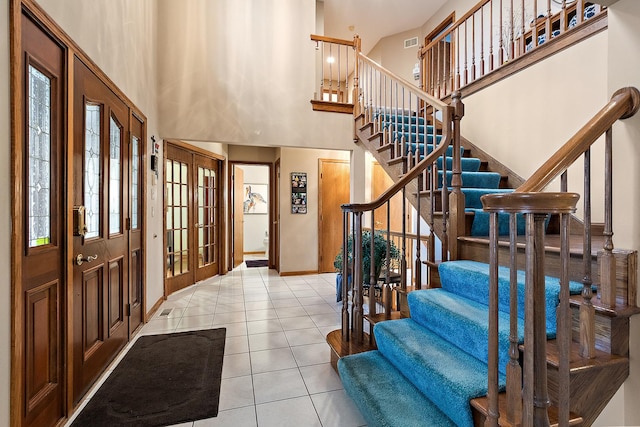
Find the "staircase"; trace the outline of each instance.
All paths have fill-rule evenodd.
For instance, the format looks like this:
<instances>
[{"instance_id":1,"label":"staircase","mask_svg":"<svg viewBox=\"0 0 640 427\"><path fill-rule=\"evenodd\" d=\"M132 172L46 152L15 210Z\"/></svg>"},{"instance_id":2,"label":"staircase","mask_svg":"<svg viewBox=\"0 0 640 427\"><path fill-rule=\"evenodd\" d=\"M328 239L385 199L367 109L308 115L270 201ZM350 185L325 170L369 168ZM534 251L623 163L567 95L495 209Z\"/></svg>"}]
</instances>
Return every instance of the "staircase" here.
<instances>
[{"instance_id":1,"label":"staircase","mask_svg":"<svg viewBox=\"0 0 640 427\"><path fill-rule=\"evenodd\" d=\"M629 374L629 317L640 312L635 304L637 252L613 249L611 215L611 125L617 120L634 115L640 104L640 92L633 88L622 89L532 176L524 182L471 145L461 144L460 124L465 108L455 92L449 105L431 97L358 53L354 94L355 142L365 145L396 183L374 202L341 206L344 213L344 243L350 235L354 246L353 292L343 291L342 328L327 335L335 363L345 387L371 426L450 425L591 425ZM415 258L407 261L403 247L398 273L403 280L396 289L382 279L384 289L382 301L371 291L365 300L363 292L360 241L364 223L375 229L374 210L389 205L390 198L401 191L430 228L427 233L440 239L442 250L438 257L433 247L416 251ZM589 146L605 133L605 223L600 226L591 223L589 181L585 181L584 221L573 218L580 195L566 191L566 169L585 153L585 168L590 168ZM402 314L390 310L389 295L397 290ZM553 193L541 191L554 179L561 178L561 192ZM372 326L372 335L365 333L365 320ZM430 273L423 279L420 272L426 264ZM385 313L376 314L381 301ZM415 233L422 234L419 221Z\"/></svg>"}]
</instances>

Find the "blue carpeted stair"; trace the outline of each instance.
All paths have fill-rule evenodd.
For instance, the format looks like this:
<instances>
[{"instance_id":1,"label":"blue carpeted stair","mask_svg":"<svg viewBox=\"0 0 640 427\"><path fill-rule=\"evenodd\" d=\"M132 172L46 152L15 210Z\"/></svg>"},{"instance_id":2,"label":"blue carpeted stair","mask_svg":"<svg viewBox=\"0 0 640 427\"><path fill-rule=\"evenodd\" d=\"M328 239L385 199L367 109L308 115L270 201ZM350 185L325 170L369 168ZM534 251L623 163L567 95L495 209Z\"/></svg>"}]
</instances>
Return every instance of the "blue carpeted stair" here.
<instances>
[{"instance_id":1,"label":"blue carpeted stair","mask_svg":"<svg viewBox=\"0 0 640 427\"><path fill-rule=\"evenodd\" d=\"M340 358L338 368L345 389L357 405L370 426L473 426L473 420L469 400L487 394L488 309L489 265L472 261L453 261L440 264L439 271L442 288L410 292L408 299L411 318L383 322L375 324L374 333L378 350ZM499 387L504 387L509 344L509 271L505 268L499 268ZM547 334L551 339L555 334L555 320L560 288L558 278L546 277ZM522 342L524 327L524 272L518 272L518 331ZM572 293L581 293L582 284L571 282L570 287Z\"/></svg>"},{"instance_id":2,"label":"blue carpeted stair","mask_svg":"<svg viewBox=\"0 0 640 427\"><path fill-rule=\"evenodd\" d=\"M488 171L481 171L481 159L469 157L461 157L461 167L462 189L467 199L465 205L466 211L474 214L470 235L475 236L489 236L489 214L483 212L480 197L485 194L500 192L510 192L514 190L500 188L501 182L501 175L497 173ZM381 114L384 129L391 129L393 141L403 144L405 152L415 156L420 160L433 151L435 147L441 140L441 135L437 134L432 125L426 125L423 118L412 116L405 116L398 114ZM450 145L446 151L445 158L440 158L436 161L439 172L438 183L440 187L443 183L443 173L446 177L446 185L450 185L452 174L452 157L453 149ZM509 231L509 214L499 214L498 226L500 235L507 235ZM525 223L522 217L518 215L518 234L524 234ZM464 155L465 149L461 146L459 154Z\"/></svg>"}]
</instances>

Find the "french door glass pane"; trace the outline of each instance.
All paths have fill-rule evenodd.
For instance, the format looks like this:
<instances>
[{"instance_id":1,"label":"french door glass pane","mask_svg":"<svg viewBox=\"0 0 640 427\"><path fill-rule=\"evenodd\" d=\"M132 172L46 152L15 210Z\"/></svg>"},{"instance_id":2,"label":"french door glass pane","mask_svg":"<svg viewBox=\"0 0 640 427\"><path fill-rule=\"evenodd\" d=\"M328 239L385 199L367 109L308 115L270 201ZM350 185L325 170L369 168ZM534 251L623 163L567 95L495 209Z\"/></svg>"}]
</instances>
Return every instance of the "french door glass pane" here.
<instances>
[{"instance_id":1,"label":"french door glass pane","mask_svg":"<svg viewBox=\"0 0 640 427\"><path fill-rule=\"evenodd\" d=\"M177 161L171 160L167 160L166 165L166 177L167 209L166 213L167 241L167 269L166 276L171 277L179 275L188 271L189 244L188 239L188 204L187 191L188 187L187 174L187 164Z\"/></svg>"},{"instance_id":2,"label":"french door glass pane","mask_svg":"<svg viewBox=\"0 0 640 427\"><path fill-rule=\"evenodd\" d=\"M84 198L87 231L85 238L99 237L100 225L100 182L101 171L100 158L100 129L101 105L86 104L85 109L85 161L84 184Z\"/></svg>"},{"instance_id":3,"label":"french door glass pane","mask_svg":"<svg viewBox=\"0 0 640 427\"><path fill-rule=\"evenodd\" d=\"M215 226L215 217L214 213L215 205L215 172L207 168L199 167L198 170L198 232L198 265L201 267L215 262L216 257Z\"/></svg>"},{"instance_id":4,"label":"french door glass pane","mask_svg":"<svg viewBox=\"0 0 640 427\"><path fill-rule=\"evenodd\" d=\"M130 195L131 199L131 228L135 230L139 228L139 222L138 218L139 212L139 174L140 168L139 145L139 139L135 136L132 137L132 153L131 166L132 174L131 191Z\"/></svg>"},{"instance_id":5,"label":"french door glass pane","mask_svg":"<svg viewBox=\"0 0 640 427\"><path fill-rule=\"evenodd\" d=\"M121 183L122 179L121 158L121 129L115 120L111 117L110 122L110 150L109 163L110 167L109 176L109 234L121 233Z\"/></svg>"},{"instance_id":6,"label":"french door glass pane","mask_svg":"<svg viewBox=\"0 0 640 427\"><path fill-rule=\"evenodd\" d=\"M28 125L29 146L28 151L28 169L29 173L28 186L28 247L34 247L49 244L51 240L51 128L51 80L45 75L29 64L28 93L29 100Z\"/></svg>"}]
</instances>

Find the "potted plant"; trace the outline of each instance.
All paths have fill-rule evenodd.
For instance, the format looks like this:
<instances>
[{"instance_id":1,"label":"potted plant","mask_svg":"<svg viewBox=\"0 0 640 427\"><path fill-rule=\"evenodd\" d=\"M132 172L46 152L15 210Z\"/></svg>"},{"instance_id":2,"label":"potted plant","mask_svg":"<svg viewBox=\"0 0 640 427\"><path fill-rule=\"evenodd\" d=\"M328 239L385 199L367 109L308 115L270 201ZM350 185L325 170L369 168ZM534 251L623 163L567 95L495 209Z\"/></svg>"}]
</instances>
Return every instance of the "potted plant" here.
<instances>
[{"instance_id":1,"label":"potted plant","mask_svg":"<svg viewBox=\"0 0 640 427\"><path fill-rule=\"evenodd\" d=\"M377 282L383 269L387 267L387 240L383 231L376 231L373 235L374 255L373 253L374 271L374 282ZM362 254L363 276L363 285L370 286L371 256L372 232L365 229L362 233ZM343 280L342 276L343 260L343 251L341 249L334 259L334 266L337 273L337 301L341 301L342 297L342 291L341 291ZM353 264L353 236L350 235L347 241L347 246L348 270L350 272ZM389 261L395 260L399 259L400 253L393 241L389 241ZM351 272L349 274L349 286L351 283Z\"/></svg>"}]
</instances>

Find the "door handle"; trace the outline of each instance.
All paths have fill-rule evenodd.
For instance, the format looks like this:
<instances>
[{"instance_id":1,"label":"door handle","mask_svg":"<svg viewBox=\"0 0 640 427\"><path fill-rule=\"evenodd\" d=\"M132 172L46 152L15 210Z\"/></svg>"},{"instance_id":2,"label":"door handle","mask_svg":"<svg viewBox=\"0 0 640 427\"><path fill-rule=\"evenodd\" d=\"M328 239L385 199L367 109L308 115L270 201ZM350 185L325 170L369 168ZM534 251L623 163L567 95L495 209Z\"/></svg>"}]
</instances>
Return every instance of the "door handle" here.
<instances>
[{"instance_id":1,"label":"door handle","mask_svg":"<svg viewBox=\"0 0 640 427\"><path fill-rule=\"evenodd\" d=\"M85 262L89 263L97 259L98 258L97 254L93 256L89 256L86 258L84 258L82 254L78 254L75 259L77 265L79 266L83 264L83 262Z\"/></svg>"}]
</instances>

